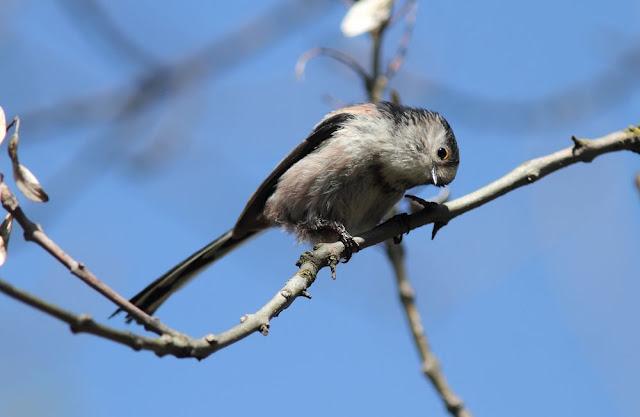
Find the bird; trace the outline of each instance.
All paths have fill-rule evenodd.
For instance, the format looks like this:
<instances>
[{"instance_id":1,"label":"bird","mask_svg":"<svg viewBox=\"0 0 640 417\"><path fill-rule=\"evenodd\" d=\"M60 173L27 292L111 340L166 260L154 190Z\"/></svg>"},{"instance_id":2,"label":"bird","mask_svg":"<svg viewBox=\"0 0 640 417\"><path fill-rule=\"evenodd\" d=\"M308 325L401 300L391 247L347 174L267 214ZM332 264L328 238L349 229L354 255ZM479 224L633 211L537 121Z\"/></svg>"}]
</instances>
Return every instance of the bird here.
<instances>
[{"instance_id":1,"label":"bird","mask_svg":"<svg viewBox=\"0 0 640 417\"><path fill-rule=\"evenodd\" d=\"M354 104L331 112L324 116L307 137L285 157L265 179L249 199L233 227L170 269L129 300L151 316L173 294L204 268L225 255L255 235L272 227L281 227L295 235L299 241L312 243L341 241L345 244L346 261L359 248L353 237L369 230L378 225L403 197L406 190L421 185L445 186L455 179L459 163L459 151L453 130L445 118L435 111L405 106L388 102ZM111 317L123 311L119 308ZM127 323L133 319L127 316Z\"/></svg>"}]
</instances>

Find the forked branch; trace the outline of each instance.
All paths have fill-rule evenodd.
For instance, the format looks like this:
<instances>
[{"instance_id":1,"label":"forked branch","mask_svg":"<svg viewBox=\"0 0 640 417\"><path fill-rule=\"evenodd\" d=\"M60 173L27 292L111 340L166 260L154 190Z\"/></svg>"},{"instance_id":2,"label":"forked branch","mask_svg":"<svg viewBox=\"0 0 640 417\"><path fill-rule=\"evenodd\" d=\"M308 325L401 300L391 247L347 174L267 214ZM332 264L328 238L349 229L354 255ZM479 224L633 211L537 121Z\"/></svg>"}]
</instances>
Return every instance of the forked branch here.
<instances>
[{"instance_id":1,"label":"forked branch","mask_svg":"<svg viewBox=\"0 0 640 417\"><path fill-rule=\"evenodd\" d=\"M325 267L335 268L344 250L344 245L340 242L317 245L313 250L302 255L298 264L299 269L273 297L255 313L243 316L240 323L221 333L208 335L198 339L187 336L170 329L155 319L153 329L162 333L160 337L152 338L121 331L98 324L88 316L72 314L25 293L0 280L0 292L35 308L68 324L74 332L86 332L140 350L148 350L160 355L168 355L201 359L256 332L268 334L271 319L286 309L298 297L309 298L308 290L315 280L319 271ZM413 214L395 217L355 239L362 249L378 244L399 235L428 224L446 224L456 217L487 203L516 189L534 182L543 177L577 162L589 162L602 154L625 150L640 153L640 134L638 128L614 132L596 140L574 139L574 145L546 156L527 161L497 180L471 193L452 201ZM14 208L7 202L4 207L12 212L22 227L33 236L45 237L43 233L27 219L19 208ZM56 257L56 253L43 246ZM23 220L18 220L21 215Z\"/></svg>"}]
</instances>

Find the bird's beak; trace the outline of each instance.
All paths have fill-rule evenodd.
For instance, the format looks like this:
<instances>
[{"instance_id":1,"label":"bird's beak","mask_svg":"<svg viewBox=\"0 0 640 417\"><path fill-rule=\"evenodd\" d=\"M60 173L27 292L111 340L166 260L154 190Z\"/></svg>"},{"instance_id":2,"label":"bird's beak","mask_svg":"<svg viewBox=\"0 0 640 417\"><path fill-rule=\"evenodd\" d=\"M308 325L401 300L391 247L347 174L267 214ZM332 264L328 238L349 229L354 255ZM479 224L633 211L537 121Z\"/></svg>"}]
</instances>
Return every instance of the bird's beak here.
<instances>
[{"instance_id":1,"label":"bird's beak","mask_svg":"<svg viewBox=\"0 0 640 417\"><path fill-rule=\"evenodd\" d=\"M438 180L436 170L436 168L437 167L433 166L431 172L434 185L437 186L438 184Z\"/></svg>"}]
</instances>

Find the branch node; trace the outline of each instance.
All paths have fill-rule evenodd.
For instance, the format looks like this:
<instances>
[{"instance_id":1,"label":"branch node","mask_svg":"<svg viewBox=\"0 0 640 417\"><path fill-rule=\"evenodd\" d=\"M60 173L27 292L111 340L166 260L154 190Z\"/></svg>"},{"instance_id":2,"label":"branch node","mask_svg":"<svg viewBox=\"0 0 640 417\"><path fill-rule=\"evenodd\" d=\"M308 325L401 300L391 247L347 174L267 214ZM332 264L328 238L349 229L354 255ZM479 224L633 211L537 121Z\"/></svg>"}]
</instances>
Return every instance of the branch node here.
<instances>
[{"instance_id":1,"label":"branch node","mask_svg":"<svg viewBox=\"0 0 640 417\"><path fill-rule=\"evenodd\" d=\"M327 263L330 269L331 273L331 278L335 281L337 276L336 273L336 268L339 262L339 258L333 254L331 255L330 255L327 261Z\"/></svg>"},{"instance_id":2,"label":"branch node","mask_svg":"<svg viewBox=\"0 0 640 417\"><path fill-rule=\"evenodd\" d=\"M200 361L203 359L197 354L197 350L196 348L192 348L189 352L189 355L187 355L194 358L198 361Z\"/></svg>"},{"instance_id":3,"label":"branch node","mask_svg":"<svg viewBox=\"0 0 640 417\"><path fill-rule=\"evenodd\" d=\"M437 369L439 365L437 359L432 355L428 355L430 356L424 359L422 366L422 371L427 375L432 375Z\"/></svg>"},{"instance_id":4,"label":"branch node","mask_svg":"<svg viewBox=\"0 0 640 417\"><path fill-rule=\"evenodd\" d=\"M135 337L133 341L132 348L134 351L138 351L142 350L143 346L143 342L141 338L139 337Z\"/></svg>"},{"instance_id":5,"label":"branch node","mask_svg":"<svg viewBox=\"0 0 640 417\"><path fill-rule=\"evenodd\" d=\"M213 345L217 344L217 339L215 335L213 334L207 334L204 339L209 345Z\"/></svg>"},{"instance_id":6,"label":"branch node","mask_svg":"<svg viewBox=\"0 0 640 417\"><path fill-rule=\"evenodd\" d=\"M280 294L286 299L288 300L292 295L291 291L290 290L285 288L286 289L281 290Z\"/></svg>"},{"instance_id":7,"label":"branch node","mask_svg":"<svg viewBox=\"0 0 640 417\"><path fill-rule=\"evenodd\" d=\"M528 175L527 175L526 179L528 183L532 183L539 179L539 172L535 172L537 173L532 173Z\"/></svg>"},{"instance_id":8,"label":"branch node","mask_svg":"<svg viewBox=\"0 0 640 417\"><path fill-rule=\"evenodd\" d=\"M454 416L458 416L464 408L464 403L456 396L451 397L453 398L449 398L446 404L446 407L450 414Z\"/></svg>"},{"instance_id":9,"label":"branch node","mask_svg":"<svg viewBox=\"0 0 640 417\"><path fill-rule=\"evenodd\" d=\"M162 325L160 321L157 317L150 317L150 321L152 325L153 326L151 326L147 324L143 324L145 330L150 331L155 331L154 328L157 329Z\"/></svg>"},{"instance_id":10,"label":"branch node","mask_svg":"<svg viewBox=\"0 0 640 417\"><path fill-rule=\"evenodd\" d=\"M268 322L266 323L261 324L259 329L260 333L264 336L268 336L270 326Z\"/></svg>"},{"instance_id":11,"label":"branch node","mask_svg":"<svg viewBox=\"0 0 640 417\"><path fill-rule=\"evenodd\" d=\"M243 323L247 321L249 317L249 316L250 315L246 314L242 316L241 315L240 322L241 323Z\"/></svg>"},{"instance_id":12,"label":"branch node","mask_svg":"<svg viewBox=\"0 0 640 417\"><path fill-rule=\"evenodd\" d=\"M636 137L640 137L640 125L630 125L626 130L631 133L635 135Z\"/></svg>"},{"instance_id":13,"label":"branch node","mask_svg":"<svg viewBox=\"0 0 640 417\"><path fill-rule=\"evenodd\" d=\"M308 299L312 299L312 295L306 290L303 290L300 295L304 298Z\"/></svg>"},{"instance_id":14,"label":"branch node","mask_svg":"<svg viewBox=\"0 0 640 417\"><path fill-rule=\"evenodd\" d=\"M571 139L573 141L574 145L572 149L572 155L574 156L578 156L582 153L588 148L589 148L589 142L586 140L577 138L576 136L572 136ZM591 162L593 159L593 157L589 158L583 158L582 160L585 162Z\"/></svg>"},{"instance_id":15,"label":"branch node","mask_svg":"<svg viewBox=\"0 0 640 417\"><path fill-rule=\"evenodd\" d=\"M583 140L578 138L574 135L572 135L571 138L574 144L574 150L577 150L585 146L586 144L587 143Z\"/></svg>"},{"instance_id":16,"label":"branch node","mask_svg":"<svg viewBox=\"0 0 640 417\"><path fill-rule=\"evenodd\" d=\"M402 281L399 287L399 290L400 296L403 302L413 302L415 299L415 292L411 286L408 281Z\"/></svg>"},{"instance_id":17,"label":"branch node","mask_svg":"<svg viewBox=\"0 0 640 417\"><path fill-rule=\"evenodd\" d=\"M301 267L304 263L309 262L317 266L319 264L318 260L314 257L312 253L308 251L305 251L299 258L296 264L297 267ZM318 246L316 245L313 250L316 250Z\"/></svg>"},{"instance_id":18,"label":"branch node","mask_svg":"<svg viewBox=\"0 0 640 417\"><path fill-rule=\"evenodd\" d=\"M70 329L72 333L76 334L83 331L86 327L90 326L93 324L93 320L91 316L87 314L82 314L77 317L77 318L76 322L70 325Z\"/></svg>"},{"instance_id":19,"label":"branch node","mask_svg":"<svg viewBox=\"0 0 640 417\"><path fill-rule=\"evenodd\" d=\"M302 269L296 274L301 277L308 283L312 282L315 278L315 273L311 271L308 269Z\"/></svg>"}]
</instances>

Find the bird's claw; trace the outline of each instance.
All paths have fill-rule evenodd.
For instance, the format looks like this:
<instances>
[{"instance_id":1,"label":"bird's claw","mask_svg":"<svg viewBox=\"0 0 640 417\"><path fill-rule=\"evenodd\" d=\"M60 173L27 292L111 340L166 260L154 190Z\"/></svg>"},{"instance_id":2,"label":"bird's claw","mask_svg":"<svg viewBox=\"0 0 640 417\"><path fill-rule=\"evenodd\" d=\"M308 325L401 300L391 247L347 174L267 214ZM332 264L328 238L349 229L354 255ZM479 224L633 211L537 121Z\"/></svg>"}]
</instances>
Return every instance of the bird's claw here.
<instances>
[{"instance_id":1,"label":"bird's claw","mask_svg":"<svg viewBox=\"0 0 640 417\"><path fill-rule=\"evenodd\" d=\"M333 232L344 245L344 249L342 255L345 263L349 261L353 253L359 251L360 247L359 245L341 222L324 220L321 219L316 221L316 228L327 230Z\"/></svg>"},{"instance_id":2,"label":"bird's claw","mask_svg":"<svg viewBox=\"0 0 640 417\"><path fill-rule=\"evenodd\" d=\"M402 229L407 231L402 233L398 235L393 237L393 243L397 245L401 243L403 239L403 236L405 233L408 234L410 230L410 226L408 221L409 215L406 213L400 213L396 215L396 216L401 224L402 224Z\"/></svg>"},{"instance_id":3,"label":"bird's claw","mask_svg":"<svg viewBox=\"0 0 640 417\"><path fill-rule=\"evenodd\" d=\"M429 211L433 211L437 210L440 205L438 202L428 201L414 195L406 194L404 197L418 204L424 208L422 209ZM433 227L431 239L434 239L438 231L448 223L448 219L447 221L433 221Z\"/></svg>"},{"instance_id":4,"label":"bird's claw","mask_svg":"<svg viewBox=\"0 0 640 417\"><path fill-rule=\"evenodd\" d=\"M404 197L420 205L423 209L428 210L433 210L439 206L439 204L435 202L431 201L428 201L420 197L414 195L408 194L407 193Z\"/></svg>"},{"instance_id":5,"label":"bird's claw","mask_svg":"<svg viewBox=\"0 0 640 417\"><path fill-rule=\"evenodd\" d=\"M346 263L350 260L353 254L354 253L359 251L360 247L358 243L355 240L345 229L339 232L340 236L340 240L345 246L343 253L344 258L343 262Z\"/></svg>"}]
</instances>

